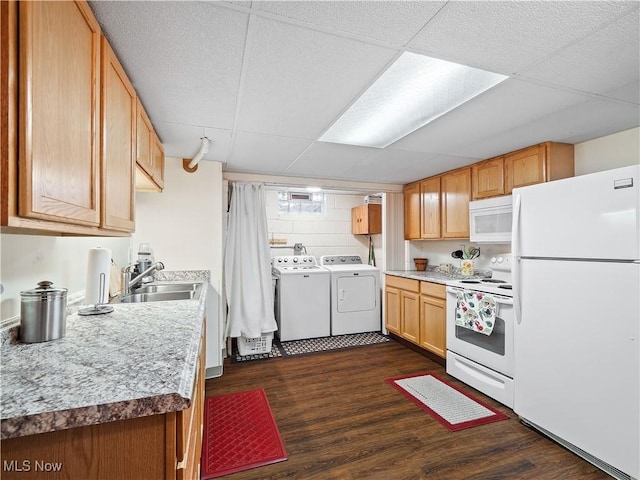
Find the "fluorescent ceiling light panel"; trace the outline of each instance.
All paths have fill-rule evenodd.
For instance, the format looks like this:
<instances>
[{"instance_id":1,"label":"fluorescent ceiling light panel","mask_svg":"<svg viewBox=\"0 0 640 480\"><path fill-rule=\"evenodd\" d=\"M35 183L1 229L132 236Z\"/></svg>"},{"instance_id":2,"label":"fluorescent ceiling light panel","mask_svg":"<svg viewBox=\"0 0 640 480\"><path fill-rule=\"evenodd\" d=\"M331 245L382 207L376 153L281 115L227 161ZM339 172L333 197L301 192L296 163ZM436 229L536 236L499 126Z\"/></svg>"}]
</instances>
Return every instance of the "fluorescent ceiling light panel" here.
<instances>
[{"instance_id":1,"label":"fluorescent ceiling light panel","mask_svg":"<svg viewBox=\"0 0 640 480\"><path fill-rule=\"evenodd\" d=\"M405 51L320 138L318 141L382 148L387 146L464 103L508 78L506 76Z\"/></svg>"}]
</instances>

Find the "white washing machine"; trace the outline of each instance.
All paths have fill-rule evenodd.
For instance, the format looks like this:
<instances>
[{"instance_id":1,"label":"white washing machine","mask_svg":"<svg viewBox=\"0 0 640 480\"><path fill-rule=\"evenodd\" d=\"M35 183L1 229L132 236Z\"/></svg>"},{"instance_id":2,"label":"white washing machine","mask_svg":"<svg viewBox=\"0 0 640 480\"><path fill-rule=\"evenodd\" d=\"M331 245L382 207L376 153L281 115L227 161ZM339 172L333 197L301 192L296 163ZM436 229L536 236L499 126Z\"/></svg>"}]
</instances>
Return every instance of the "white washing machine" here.
<instances>
[{"instance_id":1,"label":"white washing machine","mask_svg":"<svg viewBox=\"0 0 640 480\"><path fill-rule=\"evenodd\" d=\"M291 256L277 256L272 259L272 274L276 279L275 314L278 327L277 334L281 341L286 341L330 336L330 273L325 269L319 266L315 257L308 255L295 255Z\"/></svg>"},{"instance_id":2,"label":"white washing machine","mask_svg":"<svg viewBox=\"0 0 640 480\"><path fill-rule=\"evenodd\" d=\"M326 255L321 257L321 265L331 273L331 335L338 335L378 331L381 331L381 308L380 277L379 270L374 266L363 264L361 257L356 255Z\"/></svg>"}]
</instances>

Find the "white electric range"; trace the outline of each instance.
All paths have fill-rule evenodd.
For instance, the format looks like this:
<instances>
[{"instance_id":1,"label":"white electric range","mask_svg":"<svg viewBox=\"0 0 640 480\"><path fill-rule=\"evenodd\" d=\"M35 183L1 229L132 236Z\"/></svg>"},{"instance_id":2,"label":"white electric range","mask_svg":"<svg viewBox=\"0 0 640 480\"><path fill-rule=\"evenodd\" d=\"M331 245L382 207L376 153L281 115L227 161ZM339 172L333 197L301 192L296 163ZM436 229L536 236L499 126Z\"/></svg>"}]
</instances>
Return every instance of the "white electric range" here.
<instances>
[{"instance_id":1,"label":"white electric range","mask_svg":"<svg viewBox=\"0 0 640 480\"><path fill-rule=\"evenodd\" d=\"M485 279L459 279L447 282L446 326L447 350L447 373L453 376L511 408L514 402L514 321L513 296L511 286L511 254L504 254L491 259L492 277ZM458 297L460 292L467 294L475 294L477 298L492 296L496 308L494 325L491 334L487 335L456 324L456 310L458 306Z\"/></svg>"}]
</instances>

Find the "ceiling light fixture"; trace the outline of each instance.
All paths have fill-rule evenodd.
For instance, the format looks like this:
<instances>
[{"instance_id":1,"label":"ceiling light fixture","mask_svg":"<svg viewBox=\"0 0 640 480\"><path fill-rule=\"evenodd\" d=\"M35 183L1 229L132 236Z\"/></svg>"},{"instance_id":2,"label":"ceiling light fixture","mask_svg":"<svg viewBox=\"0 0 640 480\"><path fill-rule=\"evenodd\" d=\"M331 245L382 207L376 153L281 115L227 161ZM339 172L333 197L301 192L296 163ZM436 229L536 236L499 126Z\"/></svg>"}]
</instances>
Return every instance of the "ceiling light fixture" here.
<instances>
[{"instance_id":1,"label":"ceiling light fixture","mask_svg":"<svg viewBox=\"0 0 640 480\"><path fill-rule=\"evenodd\" d=\"M208 152L210 140L205 136L200 138L201 144L199 150L191 160L183 159L183 167L187 172L192 173L197 170L197 166L200 161L203 157Z\"/></svg>"},{"instance_id":2,"label":"ceiling light fixture","mask_svg":"<svg viewBox=\"0 0 640 480\"><path fill-rule=\"evenodd\" d=\"M457 107L508 78L506 76L405 51L351 106L319 139L318 141L381 148L387 146Z\"/></svg>"}]
</instances>

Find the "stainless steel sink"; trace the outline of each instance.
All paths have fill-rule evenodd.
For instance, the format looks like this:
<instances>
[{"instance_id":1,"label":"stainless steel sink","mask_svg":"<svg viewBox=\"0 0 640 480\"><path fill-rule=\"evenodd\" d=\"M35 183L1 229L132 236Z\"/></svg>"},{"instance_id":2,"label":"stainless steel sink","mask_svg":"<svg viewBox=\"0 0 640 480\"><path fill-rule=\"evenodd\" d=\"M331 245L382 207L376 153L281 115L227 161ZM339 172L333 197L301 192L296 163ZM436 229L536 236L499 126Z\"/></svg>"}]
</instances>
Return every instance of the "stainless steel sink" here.
<instances>
[{"instance_id":1,"label":"stainless steel sink","mask_svg":"<svg viewBox=\"0 0 640 480\"><path fill-rule=\"evenodd\" d=\"M145 285L139 288L135 289L135 293L154 293L175 292L194 291L202 285L198 283L180 283L178 284L155 284Z\"/></svg>"},{"instance_id":2,"label":"stainless steel sink","mask_svg":"<svg viewBox=\"0 0 640 480\"><path fill-rule=\"evenodd\" d=\"M199 297L202 289L202 284L198 283L186 283L182 284L160 284L146 285L137 289L135 292L124 296L120 298L120 303L135 303L193 299Z\"/></svg>"}]
</instances>

